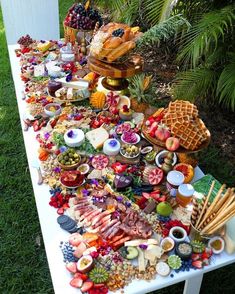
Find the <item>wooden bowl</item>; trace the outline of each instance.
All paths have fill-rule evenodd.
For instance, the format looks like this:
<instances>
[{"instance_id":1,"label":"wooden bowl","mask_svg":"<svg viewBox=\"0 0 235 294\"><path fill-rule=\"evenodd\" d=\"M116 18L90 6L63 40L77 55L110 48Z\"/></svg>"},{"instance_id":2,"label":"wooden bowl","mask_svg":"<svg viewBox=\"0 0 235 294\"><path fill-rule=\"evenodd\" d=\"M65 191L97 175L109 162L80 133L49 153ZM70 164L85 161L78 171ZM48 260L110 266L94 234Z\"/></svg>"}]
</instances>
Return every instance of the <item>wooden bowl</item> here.
<instances>
[{"instance_id":1,"label":"wooden bowl","mask_svg":"<svg viewBox=\"0 0 235 294\"><path fill-rule=\"evenodd\" d=\"M81 163L81 156L82 155L78 154L79 161L77 163L70 165L65 165L59 162L59 159L58 161L58 165L64 170L75 170ZM58 157L60 156L59 154Z\"/></svg>"}]
</instances>

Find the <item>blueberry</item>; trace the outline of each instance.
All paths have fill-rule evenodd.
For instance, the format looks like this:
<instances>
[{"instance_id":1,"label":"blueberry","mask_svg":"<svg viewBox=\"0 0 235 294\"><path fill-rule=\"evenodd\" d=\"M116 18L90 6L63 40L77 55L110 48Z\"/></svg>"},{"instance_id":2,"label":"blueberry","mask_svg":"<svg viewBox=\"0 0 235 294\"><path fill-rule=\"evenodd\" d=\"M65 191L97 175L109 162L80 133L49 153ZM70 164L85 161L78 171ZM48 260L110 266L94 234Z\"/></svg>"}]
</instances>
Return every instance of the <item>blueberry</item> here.
<instances>
[{"instance_id":1,"label":"blueberry","mask_svg":"<svg viewBox=\"0 0 235 294\"><path fill-rule=\"evenodd\" d=\"M180 272L180 269L176 269L175 272L178 273Z\"/></svg>"},{"instance_id":2,"label":"blueberry","mask_svg":"<svg viewBox=\"0 0 235 294\"><path fill-rule=\"evenodd\" d=\"M185 271L185 268L183 266L182 271Z\"/></svg>"},{"instance_id":3,"label":"blueberry","mask_svg":"<svg viewBox=\"0 0 235 294\"><path fill-rule=\"evenodd\" d=\"M186 268L186 271L190 271L190 268Z\"/></svg>"}]
</instances>

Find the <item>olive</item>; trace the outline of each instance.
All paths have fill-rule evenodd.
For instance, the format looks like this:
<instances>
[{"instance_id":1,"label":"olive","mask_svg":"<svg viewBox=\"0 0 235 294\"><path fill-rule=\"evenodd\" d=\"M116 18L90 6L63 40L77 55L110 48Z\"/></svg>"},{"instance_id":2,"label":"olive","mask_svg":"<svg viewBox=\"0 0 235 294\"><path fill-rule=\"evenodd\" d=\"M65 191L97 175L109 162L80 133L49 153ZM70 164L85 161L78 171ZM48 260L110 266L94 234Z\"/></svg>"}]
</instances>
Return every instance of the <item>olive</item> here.
<instances>
[{"instance_id":1,"label":"olive","mask_svg":"<svg viewBox=\"0 0 235 294\"><path fill-rule=\"evenodd\" d=\"M65 160L61 160L60 162L61 164L65 164Z\"/></svg>"},{"instance_id":2,"label":"olive","mask_svg":"<svg viewBox=\"0 0 235 294\"><path fill-rule=\"evenodd\" d=\"M78 158L79 155L76 153L74 153L73 157L76 158Z\"/></svg>"},{"instance_id":3,"label":"olive","mask_svg":"<svg viewBox=\"0 0 235 294\"><path fill-rule=\"evenodd\" d=\"M66 161L70 158L67 156L68 155L64 156L64 160Z\"/></svg>"}]
</instances>

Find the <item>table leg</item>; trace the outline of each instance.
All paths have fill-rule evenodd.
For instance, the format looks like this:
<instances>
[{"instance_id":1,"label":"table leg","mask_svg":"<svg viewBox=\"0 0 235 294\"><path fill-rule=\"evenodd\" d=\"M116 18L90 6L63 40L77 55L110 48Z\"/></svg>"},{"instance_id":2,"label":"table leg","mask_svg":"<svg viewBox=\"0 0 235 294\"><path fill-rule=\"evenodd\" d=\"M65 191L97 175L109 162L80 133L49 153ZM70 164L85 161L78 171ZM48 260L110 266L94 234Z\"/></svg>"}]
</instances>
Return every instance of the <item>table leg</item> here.
<instances>
[{"instance_id":1,"label":"table leg","mask_svg":"<svg viewBox=\"0 0 235 294\"><path fill-rule=\"evenodd\" d=\"M203 278L203 274L200 274L192 278L186 280L185 283L184 290L183 294L199 294L200 292L201 283Z\"/></svg>"}]
</instances>

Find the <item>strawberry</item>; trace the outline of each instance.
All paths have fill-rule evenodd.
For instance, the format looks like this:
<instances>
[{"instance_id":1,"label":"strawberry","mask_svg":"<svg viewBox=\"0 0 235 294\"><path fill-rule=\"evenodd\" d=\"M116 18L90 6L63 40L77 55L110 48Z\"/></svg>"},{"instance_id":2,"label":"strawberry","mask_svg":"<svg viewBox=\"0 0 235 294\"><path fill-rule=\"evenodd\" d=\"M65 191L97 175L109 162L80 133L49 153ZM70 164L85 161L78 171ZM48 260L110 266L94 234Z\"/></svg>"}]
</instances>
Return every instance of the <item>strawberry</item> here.
<instances>
[{"instance_id":1,"label":"strawberry","mask_svg":"<svg viewBox=\"0 0 235 294\"><path fill-rule=\"evenodd\" d=\"M78 272L77 271L77 267L76 262L70 262L66 264L66 268L69 272L74 273Z\"/></svg>"},{"instance_id":2,"label":"strawberry","mask_svg":"<svg viewBox=\"0 0 235 294\"><path fill-rule=\"evenodd\" d=\"M64 209L65 208L61 207L57 210L57 212L59 215L63 215L64 213Z\"/></svg>"},{"instance_id":3,"label":"strawberry","mask_svg":"<svg viewBox=\"0 0 235 294\"><path fill-rule=\"evenodd\" d=\"M191 259L193 260L191 261L196 261L200 259L200 254L194 254L196 253L192 254Z\"/></svg>"},{"instance_id":4,"label":"strawberry","mask_svg":"<svg viewBox=\"0 0 235 294\"><path fill-rule=\"evenodd\" d=\"M81 290L83 292L87 292L88 291L93 287L94 283L91 281L87 281L83 283Z\"/></svg>"},{"instance_id":5,"label":"strawberry","mask_svg":"<svg viewBox=\"0 0 235 294\"><path fill-rule=\"evenodd\" d=\"M101 288L105 286L104 284L94 284L93 287L96 288Z\"/></svg>"},{"instance_id":6,"label":"strawberry","mask_svg":"<svg viewBox=\"0 0 235 294\"><path fill-rule=\"evenodd\" d=\"M88 278L89 277L85 274L78 272L76 273L75 273L74 277L77 278L79 278L83 280L84 281L86 281Z\"/></svg>"},{"instance_id":7,"label":"strawberry","mask_svg":"<svg viewBox=\"0 0 235 294\"><path fill-rule=\"evenodd\" d=\"M208 256L211 257L213 253L212 249L210 248L206 248L205 250L205 254L206 252Z\"/></svg>"},{"instance_id":8,"label":"strawberry","mask_svg":"<svg viewBox=\"0 0 235 294\"><path fill-rule=\"evenodd\" d=\"M74 278L70 281L70 285L73 287L77 288L81 288L83 284L83 283L82 279L78 278Z\"/></svg>"},{"instance_id":9,"label":"strawberry","mask_svg":"<svg viewBox=\"0 0 235 294\"><path fill-rule=\"evenodd\" d=\"M197 260L192 262L192 266L193 266L198 269L201 269L203 266L203 264L201 260Z\"/></svg>"},{"instance_id":10,"label":"strawberry","mask_svg":"<svg viewBox=\"0 0 235 294\"><path fill-rule=\"evenodd\" d=\"M204 251L201 255L201 257L202 259L206 259L210 258L210 254Z\"/></svg>"},{"instance_id":11,"label":"strawberry","mask_svg":"<svg viewBox=\"0 0 235 294\"><path fill-rule=\"evenodd\" d=\"M204 266L208 266L210 264L209 259L205 258L202 260Z\"/></svg>"}]
</instances>

